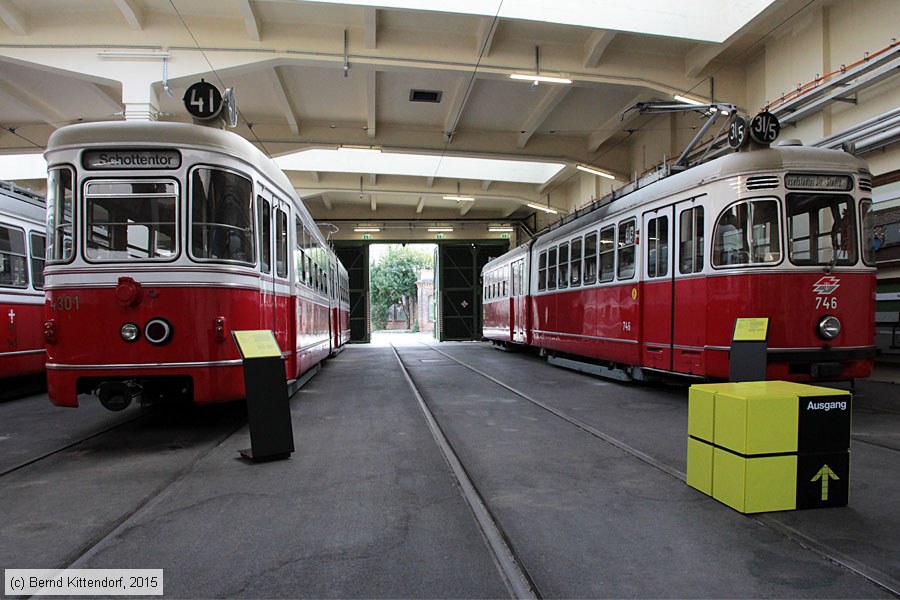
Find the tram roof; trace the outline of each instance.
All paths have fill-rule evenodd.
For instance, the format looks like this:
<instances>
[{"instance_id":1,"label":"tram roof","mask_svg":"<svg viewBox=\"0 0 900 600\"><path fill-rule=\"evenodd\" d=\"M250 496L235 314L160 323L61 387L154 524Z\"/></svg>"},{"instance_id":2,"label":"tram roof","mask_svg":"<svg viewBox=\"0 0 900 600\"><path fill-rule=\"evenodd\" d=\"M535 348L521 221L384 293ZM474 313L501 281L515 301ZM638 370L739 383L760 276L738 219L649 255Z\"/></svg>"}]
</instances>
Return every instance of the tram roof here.
<instances>
[{"instance_id":1,"label":"tram roof","mask_svg":"<svg viewBox=\"0 0 900 600\"><path fill-rule=\"evenodd\" d=\"M121 144L137 147L149 144L178 149L200 149L220 152L246 162L271 181L282 193L287 194L301 207L302 202L289 178L272 160L246 139L230 131L186 123L150 121L112 121L75 124L60 128L50 136L45 154L48 164L52 164L51 157L55 151L71 148L110 147ZM304 211L303 217L325 244L324 240L314 222Z\"/></svg>"},{"instance_id":2,"label":"tram roof","mask_svg":"<svg viewBox=\"0 0 900 600\"><path fill-rule=\"evenodd\" d=\"M575 231L611 216L630 210L659 198L670 197L674 200L683 199L674 197L700 185L739 175L754 175L777 171L795 170L803 173L826 172L848 172L870 175L866 161L844 151L797 145L785 145L730 154L699 165L648 185L624 196L606 203L596 209L557 228L540 232L534 237L534 243L539 244L565 237Z\"/></svg>"}]
</instances>

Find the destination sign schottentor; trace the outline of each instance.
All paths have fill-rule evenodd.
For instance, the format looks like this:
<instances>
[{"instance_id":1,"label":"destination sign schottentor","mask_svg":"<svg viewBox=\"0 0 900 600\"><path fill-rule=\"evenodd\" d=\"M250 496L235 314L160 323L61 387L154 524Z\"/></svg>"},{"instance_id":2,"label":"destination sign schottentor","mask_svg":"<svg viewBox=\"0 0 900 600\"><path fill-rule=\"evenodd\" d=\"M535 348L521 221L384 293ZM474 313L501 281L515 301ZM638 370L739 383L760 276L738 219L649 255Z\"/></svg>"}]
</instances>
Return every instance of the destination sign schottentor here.
<instances>
[{"instance_id":1,"label":"destination sign schottentor","mask_svg":"<svg viewBox=\"0 0 900 600\"><path fill-rule=\"evenodd\" d=\"M126 150L89 150L84 152L82 156L82 164L85 169L100 170L145 169L178 169L181 164L181 157L179 152L175 150L137 149L130 149Z\"/></svg>"}]
</instances>

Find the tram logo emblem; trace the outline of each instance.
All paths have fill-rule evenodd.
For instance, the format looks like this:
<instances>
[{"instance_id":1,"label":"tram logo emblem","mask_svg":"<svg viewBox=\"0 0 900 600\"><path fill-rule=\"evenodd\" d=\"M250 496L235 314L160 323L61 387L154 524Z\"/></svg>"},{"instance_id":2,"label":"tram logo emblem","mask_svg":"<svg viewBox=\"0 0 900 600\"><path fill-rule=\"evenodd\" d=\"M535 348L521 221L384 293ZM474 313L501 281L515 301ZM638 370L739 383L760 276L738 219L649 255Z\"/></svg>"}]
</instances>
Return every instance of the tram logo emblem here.
<instances>
[{"instance_id":1,"label":"tram logo emblem","mask_svg":"<svg viewBox=\"0 0 900 600\"><path fill-rule=\"evenodd\" d=\"M813 286L814 293L818 295L829 295L835 292L840 285L840 281L839 278L830 276L822 276Z\"/></svg>"}]
</instances>

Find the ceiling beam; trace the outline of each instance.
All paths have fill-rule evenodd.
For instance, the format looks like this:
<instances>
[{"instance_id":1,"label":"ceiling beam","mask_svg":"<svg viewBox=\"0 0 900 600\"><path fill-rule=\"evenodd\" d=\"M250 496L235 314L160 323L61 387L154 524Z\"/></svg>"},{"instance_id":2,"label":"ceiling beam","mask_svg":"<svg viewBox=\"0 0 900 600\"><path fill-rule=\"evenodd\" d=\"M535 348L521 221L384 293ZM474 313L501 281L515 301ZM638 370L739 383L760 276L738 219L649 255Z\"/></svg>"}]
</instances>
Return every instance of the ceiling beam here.
<instances>
[{"instance_id":1,"label":"ceiling beam","mask_svg":"<svg viewBox=\"0 0 900 600\"><path fill-rule=\"evenodd\" d=\"M460 202L461 205L460 210L460 216L465 216L471 209L474 206L475 202Z\"/></svg>"},{"instance_id":2,"label":"ceiling beam","mask_svg":"<svg viewBox=\"0 0 900 600\"><path fill-rule=\"evenodd\" d=\"M330 200L327 196L323 194L321 197L323 203L326 209L329 211L333 210L333 206L331 201Z\"/></svg>"},{"instance_id":3,"label":"ceiling beam","mask_svg":"<svg viewBox=\"0 0 900 600\"><path fill-rule=\"evenodd\" d=\"M620 107L610 118L597 129L588 136L587 151L592 152L596 151L602 144L618 133L626 129L628 124L641 115L638 110L627 110L634 106L639 102L644 102L649 101L652 97L651 95L642 93L635 96L625 104Z\"/></svg>"},{"instance_id":4,"label":"ceiling beam","mask_svg":"<svg viewBox=\"0 0 900 600\"><path fill-rule=\"evenodd\" d=\"M372 213L377 211L376 197L374 193L370 193L369 195L370 199L370 205Z\"/></svg>"},{"instance_id":5,"label":"ceiling beam","mask_svg":"<svg viewBox=\"0 0 900 600\"><path fill-rule=\"evenodd\" d=\"M114 0L117 7L126 21L130 29L138 31L143 30L143 8L137 0Z\"/></svg>"},{"instance_id":6,"label":"ceiling beam","mask_svg":"<svg viewBox=\"0 0 900 600\"><path fill-rule=\"evenodd\" d=\"M367 123L367 135L370 140L376 138L376 115L377 71L373 70L366 71L366 101Z\"/></svg>"},{"instance_id":7,"label":"ceiling beam","mask_svg":"<svg viewBox=\"0 0 900 600\"><path fill-rule=\"evenodd\" d=\"M287 87L279 70L281 67L274 67L268 70L271 87L275 95L276 103L281 111L294 135L299 135L299 120L294 112L287 94Z\"/></svg>"},{"instance_id":8,"label":"ceiling beam","mask_svg":"<svg viewBox=\"0 0 900 600\"><path fill-rule=\"evenodd\" d=\"M491 48L494 36L499 22L499 18L489 17L484 17L479 24L476 40L475 55L480 58L488 57L491 52Z\"/></svg>"},{"instance_id":9,"label":"ceiling beam","mask_svg":"<svg viewBox=\"0 0 900 600\"><path fill-rule=\"evenodd\" d=\"M429 188L433 188L434 186L434 182L435 178L434 176L430 176L426 178L426 187Z\"/></svg>"},{"instance_id":10,"label":"ceiling beam","mask_svg":"<svg viewBox=\"0 0 900 600\"><path fill-rule=\"evenodd\" d=\"M416 208L416 213L418 214L422 213L423 210L425 205L425 196L420 196L417 207Z\"/></svg>"},{"instance_id":11,"label":"ceiling beam","mask_svg":"<svg viewBox=\"0 0 900 600\"><path fill-rule=\"evenodd\" d=\"M250 0L235 0L236 3L242 14L246 31L250 40L259 42L261 38L259 20Z\"/></svg>"},{"instance_id":12,"label":"ceiling beam","mask_svg":"<svg viewBox=\"0 0 900 600\"><path fill-rule=\"evenodd\" d=\"M0 18L16 35L28 35L27 17L13 4L11 0L0 0Z\"/></svg>"},{"instance_id":13,"label":"ceiling beam","mask_svg":"<svg viewBox=\"0 0 900 600\"><path fill-rule=\"evenodd\" d=\"M108 107L112 114L118 113L123 110L123 106L121 102L106 92L103 87L88 81L84 81L83 89L94 97L95 97L98 102Z\"/></svg>"},{"instance_id":14,"label":"ceiling beam","mask_svg":"<svg viewBox=\"0 0 900 600\"><path fill-rule=\"evenodd\" d=\"M583 66L586 68L592 68L597 67L603 54L608 46L616 36L616 32L605 30L597 30L589 37L584 46L584 57Z\"/></svg>"},{"instance_id":15,"label":"ceiling beam","mask_svg":"<svg viewBox=\"0 0 900 600\"><path fill-rule=\"evenodd\" d=\"M488 191L493 182L493 181L490 180L486 180L482 182L482 186L481 187L482 191Z\"/></svg>"},{"instance_id":16,"label":"ceiling beam","mask_svg":"<svg viewBox=\"0 0 900 600\"><path fill-rule=\"evenodd\" d=\"M370 186L374 187L375 186L377 185L377 174L375 173L369 173L369 180Z\"/></svg>"},{"instance_id":17,"label":"ceiling beam","mask_svg":"<svg viewBox=\"0 0 900 600\"><path fill-rule=\"evenodd\" d=\"M570 91L571 87L564 85L553 85L551 84L548 91L540 101L535 109L519 129L520 133L518 137L517 148L523 149L533 135Z\"/></svg>"},{"instance_id":18,"label":"ceiling beam","mask_svg":"<svg viewBox=\"0 0 900 600\"><path fill-rule=\"evenodd\" d=\"M364 25L364 47L367 49L373 49L377 48L377 9L372 7L367 7L363 9L364 11L363 19Z\"/></svg>"},{"instance_id":19,"label":"ceiling beam","mask_svg":"<svg viewBox=\"0 0 900 600\"><path fill-rule=\"evenodd\" d=\"M469 96L469 80L465 78L460 78L455 87L452 99L448 106L448 110L445 116L444 127L444 137L445 141L451 141L453 134L462 114Z\"/></svg>"},{"instance_id":20,"label":"ceiling beam","mask_svg":"<svg viewBox=\"0 0 900 600\"><path fill-rule=\"evenodd\" d=\"M310 171L309 174L313 181L317 183L321 182L320 181L320 176L318 171Z\"/></svg>"},{"instance_id":21,"label":"ceiling beam","mask_svg":"<svg viewBox=\"0 0 900 600\"><path fill-rule=\"evenodd\" d=\"M70 119L48 105L41 99L11 80L0 76L0 96L3 100L37 116L40 120L56 129L68 123Z\"/></svg>"}]
</instances>

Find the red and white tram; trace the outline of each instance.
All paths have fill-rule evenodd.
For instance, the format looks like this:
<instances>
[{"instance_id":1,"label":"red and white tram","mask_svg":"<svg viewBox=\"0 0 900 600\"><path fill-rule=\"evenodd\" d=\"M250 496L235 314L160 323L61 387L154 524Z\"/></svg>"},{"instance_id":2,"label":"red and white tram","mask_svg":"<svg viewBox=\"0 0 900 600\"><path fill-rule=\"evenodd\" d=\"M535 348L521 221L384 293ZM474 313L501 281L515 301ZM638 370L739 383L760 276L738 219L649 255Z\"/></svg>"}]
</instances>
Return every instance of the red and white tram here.
<instances>
[{"instance_id":1,"label":"red and white tram","mask_svg":"<svg viewBox=\"0 0 900 600\"><path fill-rule=\"evenodd\" d=\"M134 397L150 400L174 394L188 395L197 404L239 400L245 396L241 359L230 332L237 330L272 330L285 358L285 378L293 383L344 344L349 336L348 277L282 171L250 142L228 131L181 123L117 122L72 125L54 132L48 143L48 258L45 272L48 391L54 405L76 407L79 394L94 393L108 409L124 408Z\"/></svg>"},{"instance_id":2,"label":"red and white tram","mask_svg":"<svg viewBox=\"0 0 900 600\"><path fill-rule=\"evenodd\" d=\"M43 329L44 313L43 271L45 248L45 218L46 210L43 197L8 182L0 182L0 316L4 324L5 338L0 344L0 378L38 374L44 371L46 355L44 347Z\"/></svg>"},{"instance_id":3,"label":"red and white tram","mask_svg":"<svg viewBox=\"0 0 900 600\"><path fill-rule=\"evenodd\" d=\"M560 364L622 379L639 379L676 374L723 380L729 377L729 351L736 318L768 318L767 378L801 381L846 380L869 376L874 354L875 261L872 253L871 176L865 162L845 152L803 146L790 140L774 147L730 154L650 184L569 219L484 266L484 336L496 343L533 345Z\"/></svg>"}]
</instances>

